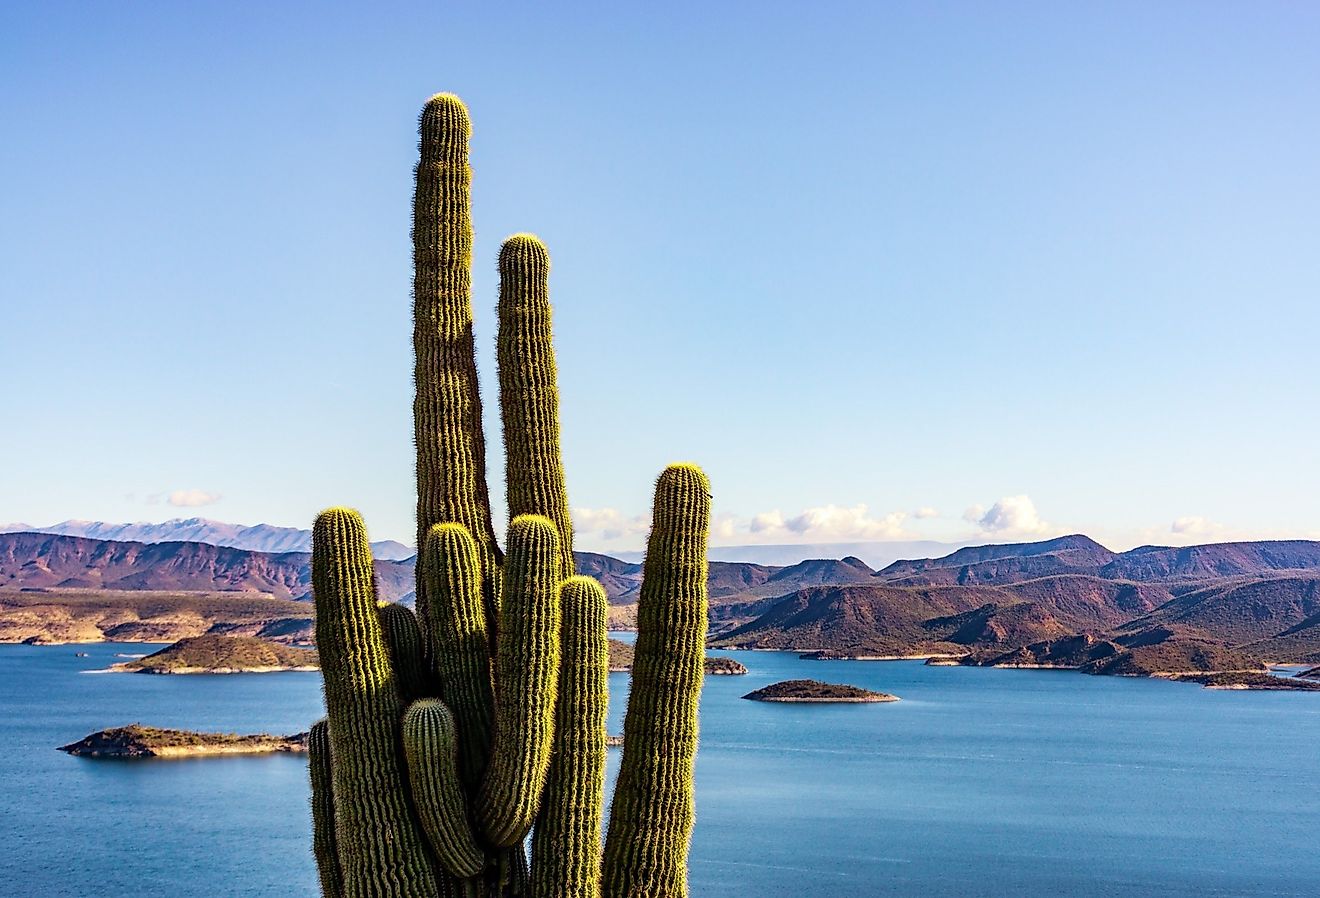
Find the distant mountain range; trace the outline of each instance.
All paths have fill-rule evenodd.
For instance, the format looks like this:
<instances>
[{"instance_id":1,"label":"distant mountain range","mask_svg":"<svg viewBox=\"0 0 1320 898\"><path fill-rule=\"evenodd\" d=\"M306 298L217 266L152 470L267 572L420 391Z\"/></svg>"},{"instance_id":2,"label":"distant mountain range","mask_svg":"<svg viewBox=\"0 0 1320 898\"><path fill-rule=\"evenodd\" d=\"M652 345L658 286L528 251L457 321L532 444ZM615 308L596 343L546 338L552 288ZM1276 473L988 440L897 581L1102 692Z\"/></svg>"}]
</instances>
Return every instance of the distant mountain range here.
<instances>
[{"instance_id":1,"label":"distant mountain range","mask_svg":"<svg viewBox=\"0 0 1320 898\"><path fill-rule=\"evenodd\" d=\"M1264 662L1320 662L1320 543L1309 541L1262 541L1183 547L1144 547L1116 554L1085 536L1075 535L1042 542L962 548L944 557L894 562L864 583L816 586L773 598L713 606L714 643L721 646L786 649L852 656L944 654L995 663L1037 666L1080 666L1097 658L1094 651L1124 656L1107 662L1099 672L1193 672L1232 662L1263 670ZM1101 637L1108 647L1095 648L1096 639L1078 641L1078 636Z\"/></svg>"},{"instance_id":2,"label":"distant mountain range","mask_svg":"<svg viewBox=\"0 0 1320 898\"><path fill-rule=\"evenodd\" d=\"M44 527L19 524L0 525L0 533L32 532L84 537L101 540L148 543L193 542L271 553L311 552L311 530L261 524L253 525L236 525L198 517L153 523L145 522L117 524L94 521L70 520ZM371 543L375 558L389 560L403 560L415 554L413 548L392 540Z\"/></svg>"},{"instance_id":3,"label":"distant mountain range","mask_svg":"<svg viewBox=\"0 0 1320 898\"><path fill-rule=\"evenodd\" d=\"M1320 663L1320 543L1307 541L1242 542L1186 547L1143 547L1118 554L1079 534L1035 543L965 547L940 557L896 561L877 572L859 558L809 559L787 566L718 561L709 564L712 643L720 646L794 650L843 656L948 655L973 663L1103 667L1107 673L1179 668L1205 670L1231 663L1260 668L1264 661ZM310 598L309 553L264 552L191 541L147 543L39 533L0 533L0 633L41 635L32 615L4 597L16 590L112 590L266 594L280 600ZM643 565L602 554L579 552L577 570L599 579L611 600L611 624L625 627L634 623ZM376 571L382 599L411 602L414 560L377 559ZM241 623L193 615L183 635L197 635ZM64 632L106 631L99 619ZM134 622L132 632L152 632L149 621ZM123 619L109 615L104 626L121 627ZM252 629L251 611L240 625Z\"/></svg>"}]
</instances>

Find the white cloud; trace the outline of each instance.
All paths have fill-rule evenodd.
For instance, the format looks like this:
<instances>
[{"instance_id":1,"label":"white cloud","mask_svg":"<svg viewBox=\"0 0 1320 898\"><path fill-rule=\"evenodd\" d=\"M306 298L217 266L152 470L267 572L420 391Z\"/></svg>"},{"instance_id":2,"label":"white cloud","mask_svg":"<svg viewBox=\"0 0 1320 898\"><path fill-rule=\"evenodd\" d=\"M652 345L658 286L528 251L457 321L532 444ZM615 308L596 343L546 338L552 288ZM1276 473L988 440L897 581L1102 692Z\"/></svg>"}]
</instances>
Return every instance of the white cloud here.
<instances>
[{"instance_id":1,"label":"white cloud","mask_svg":"<svg viewBox=\"0 0 1320 898\"><path fill-rule=\"evenodd\" d=\"M892 512L879 518L870 516L865 503L849 507L831 505L809 508L787 519L778 509L753 516L749 524L750 532L766 538L783 538L793 541L804 540L810 542L865 541L902 538L908 535L902 526L907 516L905 512Z\"/></svg>"},{"instance_id":2,"label":"white cloud","mask_svg":"<svg viewBox=\"0 0 1320 898\"><path fill-rule=\"evenodd\" d=\"M197 489L176 490L169 493L167 500L170 505L178 507L199 507L213 504L222 498L220 494Z\"/></svg>"},{"instance_id":3,"label":"white cloud","mask_svg":"<svg viewBox=\"0 0 1320 898\"><path fill-rule=\"evenodd\" d=\"M1025 495L1002 497L988 508L976 504L964 512L963 519L977 525L983 533L998 536L1041 536L1057 532L1053 526L1041 519L1032 499Z\"/></svg>"},{"instance_id":4,"label":"white cloud","mask_svg":"<svg viewBox=\"0 0 1320 898\"><path fill-rule=\"evenodd\" d=\"M934 508L926 506L917 509L912 512L912 518L920 520L938 518L940 513Z\"/></svg>"},{"instance_id":5,"label":"white cloud","mask_svg":"<svg viewBox=\"0 0 1320 898\"><path fill-rule=\"evenodd\" d=\"M614 540L629 536L645 535L648 528L647 516L639 515L629 517L614 508L574 508L571 513L575 533L598 534L603 540Z\"/></svg>"},{"instance_id":6,"label":"white cloud","mask_svg":"<svg viewBox=\"0 0 1320 898\"><path fill-rule=\"evenodd\" d=\"M1194 536L1203 536L1221 532L1226 529L1223 525L1217 524L1202 516L1184 516L1178 518L1171 524L1170 531L1175 534Z\"/></svg>"}]
</instances>

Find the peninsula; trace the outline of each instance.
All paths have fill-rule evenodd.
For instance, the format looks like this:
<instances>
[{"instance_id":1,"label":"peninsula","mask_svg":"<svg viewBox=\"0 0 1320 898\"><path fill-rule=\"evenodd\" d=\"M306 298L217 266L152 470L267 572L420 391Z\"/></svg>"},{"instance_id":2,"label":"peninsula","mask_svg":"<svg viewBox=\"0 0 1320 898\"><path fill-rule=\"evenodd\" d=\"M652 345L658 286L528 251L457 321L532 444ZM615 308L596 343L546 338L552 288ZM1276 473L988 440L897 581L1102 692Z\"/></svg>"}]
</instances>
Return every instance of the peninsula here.
<instances>
[{"instance_id":1,"label":"peninsula","mask_svg":"<svg viewBox=\"0 0 1320 898\"><path fill-rule=\"evenodd\" d=\"M208 635L183 639L151 655L111 666L111 671L156 674L206 674L259 673L285 671L313 671L318 669L318 659L316 650L274 643L255 637Z\"/></svg>"}]
</instances>

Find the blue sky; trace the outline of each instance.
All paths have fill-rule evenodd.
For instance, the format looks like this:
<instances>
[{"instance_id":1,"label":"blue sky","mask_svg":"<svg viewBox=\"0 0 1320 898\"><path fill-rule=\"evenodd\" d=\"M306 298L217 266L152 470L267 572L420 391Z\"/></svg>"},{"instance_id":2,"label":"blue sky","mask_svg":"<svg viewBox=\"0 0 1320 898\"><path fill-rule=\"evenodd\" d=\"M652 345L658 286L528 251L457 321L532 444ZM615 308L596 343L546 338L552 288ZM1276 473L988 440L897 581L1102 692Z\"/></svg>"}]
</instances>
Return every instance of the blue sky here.
<instances>
[{"instance_id":1,"label":"blue sky","mask_svg":"<svg viewBox=\"0 0 1320 898\"><path fill-rule=\"evenodd\" d=\"M435 90L460 93L474 116L475 303L490 432L495 445L493 327L495 251L506 234L531 229L550 245L569 484L584 549L640 546L654 474L674 458L703 462L715 484L716 544L799 543L908 538L1006 540L1082 530L1114 546L1320 534L1319 418L1314 407L1320 324L1320 6L1286 2L671 4L647 10L602 5L462 4L49 4L8 4L0 14L0 296L8 426L0 447L0 520L155 520L181 515L304 526L329 503L360 506L376 538L411 539L412 520L409 203L418 107Z\"/></svg>"}]
</instances>

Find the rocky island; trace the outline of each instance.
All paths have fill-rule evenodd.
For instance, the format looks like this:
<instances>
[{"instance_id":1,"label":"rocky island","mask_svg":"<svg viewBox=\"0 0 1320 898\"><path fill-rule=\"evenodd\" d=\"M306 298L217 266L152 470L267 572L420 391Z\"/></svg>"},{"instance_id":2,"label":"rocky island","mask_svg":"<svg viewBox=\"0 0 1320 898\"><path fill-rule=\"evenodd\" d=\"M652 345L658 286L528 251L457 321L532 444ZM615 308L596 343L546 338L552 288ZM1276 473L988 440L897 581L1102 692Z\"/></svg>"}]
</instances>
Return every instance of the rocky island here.
<instances>
[{"instance_id":1,"label":"rocky island","mask_svg":"<svg viewBox=\"0 0 1320 898\"><path fill-rule=\"evenodd\" d=\"M273 643L256 637L206 635L183 639L159 651L141 658L113 665L111 671L156 674L255 673L285 671L313 671L318 669L318 659L316 650Z\"/></svg>"},{"instance_id":2,"label":"rocky island","mask_svg":"<svg viewBox=\"0 0 1320 898\"><path fill-rule=\"evenodd\" d=\"M897 696L843 684L833 684L807 679L796 679L775 683L747 694L741 697L753 701L795 703L874 703L899 701Z\"/></svg>"},{"instance_id":3,"label":"rocky island","mask_svg":"<svg viewBox=\"0 0 1320 898\"><path fill-rule=\"evenodd\" d=\"M261 734L244 735L221 733L207 733L132 725L96 732L75 743L60 746L59 750L76 756L103 759L175 758L241 754L306 752L307 747L307 733L288 736Z\"/></svg>"}]
</instances>

